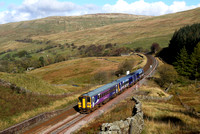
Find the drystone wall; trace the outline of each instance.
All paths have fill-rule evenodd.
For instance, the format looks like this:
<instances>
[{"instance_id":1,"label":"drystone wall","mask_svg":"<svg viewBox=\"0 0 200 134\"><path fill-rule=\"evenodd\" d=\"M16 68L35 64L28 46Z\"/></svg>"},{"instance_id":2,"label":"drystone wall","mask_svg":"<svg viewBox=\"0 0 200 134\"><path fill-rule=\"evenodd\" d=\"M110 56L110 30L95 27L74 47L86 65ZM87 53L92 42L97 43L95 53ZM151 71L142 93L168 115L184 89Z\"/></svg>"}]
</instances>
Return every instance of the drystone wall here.
<instances>
[{"instance_id":1,"label":"drystone wall","mask_svg":"<svg viewBox=\"0 0 200 134\"><path fill-rule=\"evenodd\" d=\"M101 127L101 132L98 134L140 134L142 132L144 124L143 114L142 107L142 103L137 99L133 97L133 99L135 102L136 103L134 108L133 109L133 116L131 117L129 117L125 120L116 121L112 123L103 123Z\"/></svg>"}]
</instances>

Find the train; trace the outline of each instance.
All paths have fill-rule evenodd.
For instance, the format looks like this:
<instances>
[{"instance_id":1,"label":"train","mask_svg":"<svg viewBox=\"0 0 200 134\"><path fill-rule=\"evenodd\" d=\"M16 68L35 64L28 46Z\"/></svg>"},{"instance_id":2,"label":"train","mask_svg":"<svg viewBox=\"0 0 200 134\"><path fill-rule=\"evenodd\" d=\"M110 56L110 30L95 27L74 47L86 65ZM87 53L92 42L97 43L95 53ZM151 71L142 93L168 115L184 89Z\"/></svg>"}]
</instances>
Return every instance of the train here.
<instances>
[{"instance_id":1,"label":"train","mask_svg":"<svg viewBox=\"0 0 200 134\"><path fill-rule=\"evenodd\" d=\"M144 77L144 70L141 68L123 77L102 86L86 93L85 93L78 97L78 107L80 111L80 113L89 113L93 111L100 106L104 104L121 93L126 89L129 87L133 86L135 83Z\"/></svg>"}]
</instances>

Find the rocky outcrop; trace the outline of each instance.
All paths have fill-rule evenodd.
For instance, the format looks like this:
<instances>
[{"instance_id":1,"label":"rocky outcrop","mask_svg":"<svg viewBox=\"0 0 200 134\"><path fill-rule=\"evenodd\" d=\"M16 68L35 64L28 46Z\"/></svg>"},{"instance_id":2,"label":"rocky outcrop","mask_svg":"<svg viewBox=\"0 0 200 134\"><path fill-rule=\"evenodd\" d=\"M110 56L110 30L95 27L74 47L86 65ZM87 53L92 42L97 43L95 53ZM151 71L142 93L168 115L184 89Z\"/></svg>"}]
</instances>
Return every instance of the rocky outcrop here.
<instances>
[{"instance_id":1,"label":"rocky outcrop","mask_svg":"<svg viewBox=\"0 0 200 134\"><path fill-rule=\"evenodd\" d=\"M132 134L140 134L142 132L144 124L143 114L142 109L142 105L140 101L138 99L134 98L133 99L136 103L134 108L133 109L133 115L132 117L128 117L127 119L123 121L123 120L112 122L114 123L103 123L101 127L101 132L98 134L129 134L127 133Z\"/></svg>"}]
</instances>

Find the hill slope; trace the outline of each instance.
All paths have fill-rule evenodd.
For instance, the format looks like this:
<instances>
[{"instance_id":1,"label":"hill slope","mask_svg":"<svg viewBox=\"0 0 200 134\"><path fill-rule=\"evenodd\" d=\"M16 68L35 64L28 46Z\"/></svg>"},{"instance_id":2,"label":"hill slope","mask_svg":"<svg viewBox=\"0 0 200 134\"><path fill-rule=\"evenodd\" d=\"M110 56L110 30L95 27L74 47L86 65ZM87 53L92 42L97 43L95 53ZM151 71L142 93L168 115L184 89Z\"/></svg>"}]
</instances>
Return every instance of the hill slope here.
<instances>
[{"instance_id":1,"label":"hill slope","mask_svg":"<svg viewBox=\"0 0 200 134\"><path fill-rule=\"evenodd\" d=\"M25 21L0 25L0 41L1 51L4 51L8 49L23 48L24 46L22 44L15 41L16 40L27 38L32 36L41 35L55 34L61 32L70 32L77 31L94 28L112 24L125 22L138 20L146 18L150 18L147 16L141 16L126 14L92 14L90 15L77 16L59 17L51 17L35 20L29 21Z\"/></svg>"},{"instance_id":2,"label":"hill slope","mask_svg":"<svg viewBox=\"0 0 200 134\"><path fill-rule=\"evenodd\" d=\"M57 34L53 34L45 36L36 36L32 39L39 40L46 40L48 39L53 40L60 43L68 42L69 43L74 43L78 45L89 44L102 44L109 43L128 44L132 47L137 47L142 45L145 47L150 46L152 42L157 42L162 45L160 46L165 46L169 43L168 42L175 30L177 30L181 27L191 24L200 22L200 18L199 14L200 12L200 8L196 8L196 9L186 11L172 14L149 18L141 20L134 21L116 24L106 26L102 27L72 32L65 32Z\"/></svg>"}]
</instances>

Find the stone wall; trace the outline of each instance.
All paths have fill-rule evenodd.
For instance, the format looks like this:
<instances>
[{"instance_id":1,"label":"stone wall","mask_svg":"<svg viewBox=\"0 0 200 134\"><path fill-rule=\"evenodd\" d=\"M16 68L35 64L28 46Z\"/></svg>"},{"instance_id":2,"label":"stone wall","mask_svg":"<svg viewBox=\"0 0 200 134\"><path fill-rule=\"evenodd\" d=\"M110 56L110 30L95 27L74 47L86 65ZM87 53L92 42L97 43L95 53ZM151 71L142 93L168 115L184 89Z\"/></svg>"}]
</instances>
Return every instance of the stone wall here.
<instances>
[{"instance_id":1,"label":"stone wall","mask_svg":"<svg viewBox=\"0 0 200 134\"><path fill-rule=\"evenodd\" d=\"M133 115L132 117L128 117L127 119L123 121L123 120L112 122L114 123L103 123L101 127L101 131L100 134L140 134L142 132L144 124L143 114L142 109L142 103L137 99L133 97L133 99L135 102L136 103L134 108L133 109Z\"/></svg>"}]
</instances>

